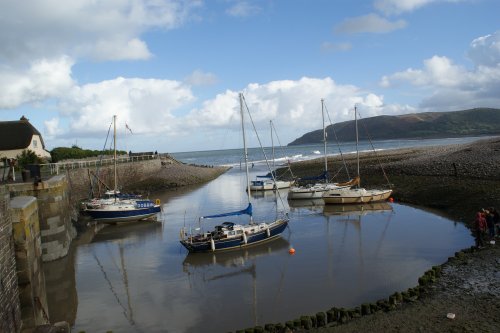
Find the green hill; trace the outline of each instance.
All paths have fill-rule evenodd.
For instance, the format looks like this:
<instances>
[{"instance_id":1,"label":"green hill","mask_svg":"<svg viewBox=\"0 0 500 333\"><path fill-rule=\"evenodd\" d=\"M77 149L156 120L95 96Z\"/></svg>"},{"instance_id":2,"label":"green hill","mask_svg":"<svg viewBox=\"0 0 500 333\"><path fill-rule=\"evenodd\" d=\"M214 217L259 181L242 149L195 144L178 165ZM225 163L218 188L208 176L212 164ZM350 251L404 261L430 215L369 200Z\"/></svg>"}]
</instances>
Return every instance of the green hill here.
<instances>
[{"instance_id":1,"label":"green hill","mask_svg":"<svg viewBox=\"0 0 500 333\"><path fill-rule=\"evenodd\" d=\"M358 120L359 140L366 140L370 138L376 140L401 139L420 139L454 137L490 135L500 135L500 109L484 108L477 108L469 110L444 112L415 113L395 116L379 116ZM327 135L330 142L335 139L333 126L339 142L355 141L355 122L352 120L331 125L327 127ZM323 139L323 130L319 129L305 134L287 145L295 145L321 143Z\"/></svg>"}]
</instances>

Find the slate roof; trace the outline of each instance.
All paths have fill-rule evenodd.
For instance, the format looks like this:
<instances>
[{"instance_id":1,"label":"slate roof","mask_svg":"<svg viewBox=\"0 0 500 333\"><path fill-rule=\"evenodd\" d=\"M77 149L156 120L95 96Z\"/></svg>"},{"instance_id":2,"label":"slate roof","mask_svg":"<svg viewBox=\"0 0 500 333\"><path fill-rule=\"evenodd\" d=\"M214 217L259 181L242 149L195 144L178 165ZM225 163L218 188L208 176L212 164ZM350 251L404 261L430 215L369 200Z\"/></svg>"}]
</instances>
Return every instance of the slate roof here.
<instances>
[{"instance_id":1,"label":"slate roof","mask_svg":"<svg viewBox=\"0 0 500 333\"><path fill-rule=\"evenodd\" d=\"M20 121L0 121L0 151L20 149L24 149L28 147L32 139L32 135L38 135L40 139L43 149L45 146L42 137L39 131L23 116Z\"/></svg>"}]
</instances>

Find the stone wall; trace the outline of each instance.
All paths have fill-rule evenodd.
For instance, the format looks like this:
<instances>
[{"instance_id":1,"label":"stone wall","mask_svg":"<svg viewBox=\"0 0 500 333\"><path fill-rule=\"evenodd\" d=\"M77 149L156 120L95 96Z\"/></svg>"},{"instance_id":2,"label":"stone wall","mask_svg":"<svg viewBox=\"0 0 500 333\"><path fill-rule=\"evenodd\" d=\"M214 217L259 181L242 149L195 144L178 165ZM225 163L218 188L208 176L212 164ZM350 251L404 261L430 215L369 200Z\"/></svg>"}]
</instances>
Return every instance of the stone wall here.
<instances>
[{"instance_id":1,"label":"stone wall","mask_svg":"<svg viewBox=\"0 0 500 333\"><path fill-rule=\"evenodd\" d=\"M161 170L161 161L158 157L157 159L142 161L137 161L126 163L121 163L117 165L118 188L121 189L130 183L139 182L148 178ZM89 171L95 174L96 170L95 168L79 168L66 170L66 174L71 190L71 194L70 203L78 210L78 202L83 199L89 199L90 185ZM99 167L99 178L106 184L111 187L113 187L114 181L114 169L113 165Z\"/></svg>"},{"instance_id":2,"label":"stone wall","mask_svg":"<svg viewBox=\"0 0 500 333\"><path fill-rule=\"evenodd\" d=\"M32 196L37 198L41 238L42 257L43 261L51 261L65 256L69 249L72 240L76 235L76 231L71 222L71 212L69 200L69 194L70 190L66 175L59 175L37 184L32 183L8 184L11 197L24 196Z\"/></svg>"},{"instance_id":3,"label":"stone wall","mask_svg":"<svg viewBox=\"0 0 500 333\"><path fill-rule=\"evenodd\" d=\"M31 196L18 196L11 200L12 221L14 240L20 304L22 313L23 330L26 329L49 323L44 273L42 267L41 233L40 233L38 208L37 199Z\"/></svg>"},{"instance_id":4,"label":"stone wall","mask_svg":"<svg viewBox=\"0 0 500 333\"><path fill-rule=\"evenodd\" d=\"M21 328L21 315L18 288L18 283L16 271L16 265L14 253L14 245L12 225L12 218L10 208L10 196L5 186L0 186L0 318L0 332L19 332Z\"/></svg>"}]
</instances>

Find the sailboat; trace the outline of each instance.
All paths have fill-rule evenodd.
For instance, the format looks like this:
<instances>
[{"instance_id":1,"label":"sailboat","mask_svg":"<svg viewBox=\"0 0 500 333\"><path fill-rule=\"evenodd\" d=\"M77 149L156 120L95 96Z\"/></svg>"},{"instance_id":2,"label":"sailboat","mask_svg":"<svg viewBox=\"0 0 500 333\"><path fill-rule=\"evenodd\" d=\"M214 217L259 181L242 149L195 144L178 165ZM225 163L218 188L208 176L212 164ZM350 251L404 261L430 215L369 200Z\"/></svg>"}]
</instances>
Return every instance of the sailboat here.
<instances>
[{"instance_id":1,"label":"sailboat","mask_svg":"<svg viewBox=\"0 0 500 333\"><path fill-rule=\"evenodd\" d=\"M384 201L388 199L392 193L392 189L366 189L360 187L359 155L358 142L358 132L357 111L357 107L354 108L355 116L356 144L357 158L357 176L358 182L357 187L348 188L341 191L331 190L324 193L323 198L325 204L355 204L376 202L380 201Z\"/></svg>"},{"instance_id":2,"label":"sailboat","mask_svg":"<svg viewBox=\"0 0 500 333\"><path fill-rule=\"evenodd\" d=\"M246 215L250 215L250 221L247 225L238 224L231 222L224 222L220 225L215 226L212 231L206 232L187 230L185 226L180 232L180 243L190 252L213 252L222 250L239 249L272 240L278 237L284 231L288 224L289 220L287 214L282 218L278 218L270 222L254 222L252 216L252 206L251 202L250 191L246 191L247 195L248 206L244 209L239 211L206 216L200 217L200 222L204 219L210 219L233 216ZM240 103L241 123L243 136L244 154L247 188L249 188L249 180L248 157L245 134L243 103L243 95L241 92L239 96Z\"/></svg>"},{"instance_id":3,"label":"sailboat","mask_svg":"<svg viewBox=\"0 0 500 333\"><path fill-rule=\"evenodd\" d=\"M267 175L263 176L257 176L258 179L254 180L250 182L250 187L249 187L251 191L260 191L275 190L279 189L288 188L294 184L294 180L284 180L276 179L276 175L275 170L276 170L275 161L275 154L273 132L273 125L272 120L270 120L271 136L272 149L272 153L273 171ZM270 174L274 172L274 175Z\"/></svg>"},{"instance_id":4,"label":"sailboat","mask_svg":"<svg viewBox=\"0 0 500 333\"><path fill-rule=\"evenodd\" d=\"M136 221L148 218L155 215L161 211L160 201L158 199L154 202L148 199L144 199L136 196L123 196L118 189L117 174L116 143L116 115L113 116L114 134L114 189L106 192L104 198L95 198L83 204L83 211L98 222L111 223Z\"/></svg>"},{"instance_id":5,"label":"sailboat","mask_svg":"<svg viewBox=\"0 0 500 333\"><path fill-rule=\"evenodd\" d=\"M326 192L330 191L334 191L339 192L345 189L348 189L356 184L357 179L352 180L344 183L332 183L328 182L328 173L327 150L327 140L325 124L324 109L324 100L321 98L322 112L323 133L324 153L324 173L319 177L324 178L325 182L323 183L317 183L313 185L303 186L294 186L290 188L288 195L289 200L317 199L321 199Z\"/></svg>"}]
</instances>

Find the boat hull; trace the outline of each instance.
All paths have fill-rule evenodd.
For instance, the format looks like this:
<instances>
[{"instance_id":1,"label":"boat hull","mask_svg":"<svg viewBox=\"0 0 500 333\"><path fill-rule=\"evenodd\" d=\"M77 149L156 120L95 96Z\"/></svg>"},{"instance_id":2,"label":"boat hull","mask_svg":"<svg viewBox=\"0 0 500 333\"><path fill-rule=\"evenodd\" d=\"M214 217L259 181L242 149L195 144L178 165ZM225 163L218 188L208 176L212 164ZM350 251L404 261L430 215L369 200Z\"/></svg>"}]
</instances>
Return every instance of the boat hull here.
<instances>
[{"instance_id":1,"label":"boat hull","mask_svg":"<svg viewBox=\"0 0 500 333\"><path fill-rule=\"evenodd\" d=\"M327 193L340 193L346 190L350 189L349 185L341 186L334 184L317 184L310 187L295 187L290 189L288 195L288 199L292 200L301 199L321 199Z\"/></svg>"},{"instance_id":2,"label":"boat hull","mask_svg":"<svg viewBox=\"0 0 500 333\"><path fill-rule=\"evenodd\" d=\"M208 252L221 251L234 250L248 247L265 242L270 241L280 236L280 234L284 231L288 224L288 220L283 220L278 224L269 228L269 237L267 233L267 229L262 230L253 234L247 236L247 240L246 244L243 237L237 237L228 239L214 240L214 249L212 249L212 245L209 240L203 241L193 241L189 238L181 240L180 243L190 252Z\"/></svg>"},{"instance_id":3,"label":"boat hull","mask_svg":"<svg viewBox=\"0 0 500 333\"><path fill-rule=\"evenodd\" d=\"M288 199L290 200L311 199L321 199L323 196L327 191L326 189L310 190L305 189L307 190L290 190L288 193Z\"/></svg>"},{"instance_id":4,"label":"boat hull","mask_svg":"<svg viewBox=\"0 0 500 333\"><path fill-rule=\"evenodd\" d=\"M250 184L250 190L253 191L266 191L278 189L288 188L293 185L293 181L275 181L277 182L271 181L255 181Z\"/></svg>"},{"instance_id":5,"label":"boat hull","mask_svg":"<svg viewBox=\"0 0 500 333\"><path fill-rule=\"evenodd\" d=\"M390 197L392 190L369 190L364 192L347 191L344 193L326 193L323 197L325 204L355 204L375 202L384 201Z\"/></svg>"},{"instance_id":6,"label":"boat hull","mask_svg":"<svg viewBox=\"0 0 500 333\"><path fill-rule=\"evenodd\" d=\"M95 220L99 222L106 223L112 223L127 222L136 221L148 218L162 211L160 205L155 205L150 207L140 209L128 210L121 210L99 209L90 209L86 210L86 213Z\"/></svg>"}]
</instances>

